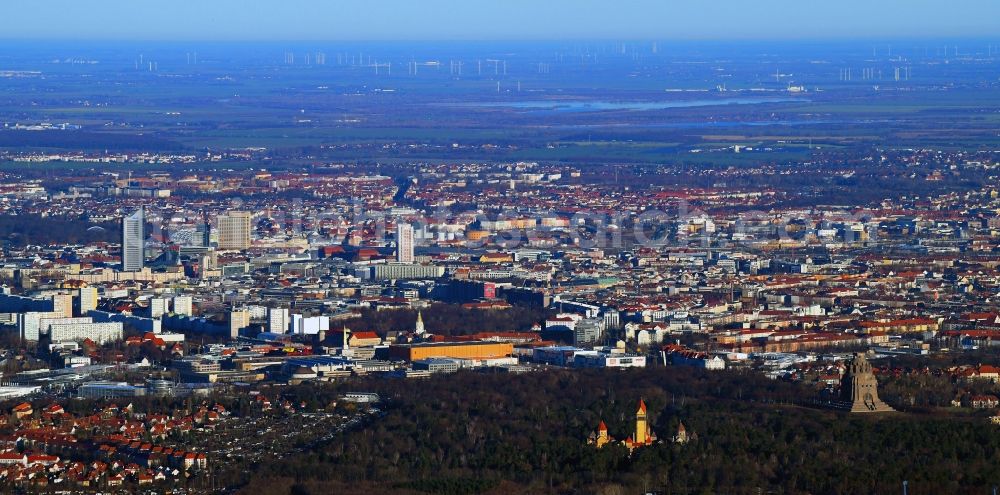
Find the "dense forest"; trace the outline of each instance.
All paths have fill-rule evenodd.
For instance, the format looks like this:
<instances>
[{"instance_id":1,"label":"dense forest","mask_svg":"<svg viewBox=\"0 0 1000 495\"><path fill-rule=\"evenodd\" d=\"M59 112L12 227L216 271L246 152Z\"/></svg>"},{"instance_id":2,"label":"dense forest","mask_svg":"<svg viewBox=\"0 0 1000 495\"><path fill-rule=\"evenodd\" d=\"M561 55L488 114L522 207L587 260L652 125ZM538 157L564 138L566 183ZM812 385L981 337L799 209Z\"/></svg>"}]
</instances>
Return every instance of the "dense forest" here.
<instances>
[{"instance_id":1,"label":"dense forest","mask_svg":"<svg viewBox=\"0 0 1000 495\"><path fill-rule=\"evenodd\" d=\"M22 130L6 130L0 134L0 148L11 148L20 150L32 148L43 149L62 149L96 151L146 151L150 150L173 151L179 151L184 149L180 143L148 133L100 132L74 130L69 131L63 130L33 131Z\"/></svg>"},{"instance_id":2,"label":"dense forest","mask_svg":"<svg viewBox=\"0 0 1000 495\"><path fill-rule=\"evenodd\" d=\"M480 332L490 332L529 331L532 325L544 320L546 313L540 308L521 306L508 310L490 310L470 309L454 304L437 303L420 312L428 333L447 336L464 335ZM413 331L418 311L405 310L381 311L366 309L357 317L344 322L353 331L374 331L381 335L391 331Z\"/></svg>"},{"instance_id":3,"label":"dense forest","mask_svg":"<svg viewBox=\"0 0 1000 495\"><path fill-rule=\"evenodd\" d=\"M986 493L1000 481L1000 429L981 417L904 413L861 416L802 406L816 394L813 388L767 379L750 372L731 371L711 373L687 368L649 368L624 371L555 371L514 376L467 372L417 382L371 378L332 386L303 386L289 390L294 399L323 403L344 390L375 391L386 397L385 416L364 429L352 432L316 450L260 466L244 486L245 493L572 493L752 493L851 494L896 493L907 479L911 494ZM639 397L648 405L652 427L662 442L629 455L618 445L598 450L586 445L586 437L603 418L613 436L620 440L630 435ZM681 420L698 439L683 446L669 442Z\"/></svg>"},{"instance_id":4,"label":"dense forest","mask_svg":"<svg viewBox=\"0 0 1000 495\"><path fill-rule=\"evenodd\" d=\"M29 244L38 244L45 245L53 243L66 244L84 244L103 241L108 242L120 242L120 226L115 222L100 224L91 223L84 217L62 217L52 216L44 217L34 214L24 214L20 215L0 215L0 241L5 241L16 247L22 247Z\"/></svg>"}]
</instances>

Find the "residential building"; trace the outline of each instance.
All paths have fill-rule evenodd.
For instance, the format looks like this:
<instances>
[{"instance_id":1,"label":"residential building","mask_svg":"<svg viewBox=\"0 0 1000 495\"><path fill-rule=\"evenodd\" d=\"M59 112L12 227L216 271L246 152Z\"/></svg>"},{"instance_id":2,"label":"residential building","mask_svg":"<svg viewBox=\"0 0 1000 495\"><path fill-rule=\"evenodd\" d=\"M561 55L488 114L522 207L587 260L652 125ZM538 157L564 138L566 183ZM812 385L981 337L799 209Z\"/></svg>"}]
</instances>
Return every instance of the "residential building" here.
<instances>
[{"instance_id":1,"label":"residential building","mask_svg":"<svg viewBox=\"0 0 1000 495\"><path fill-rule=\"evenodd\" d=\"M82 341L88 339L98 344L103 344L112 342L123 339L123 326L121 322L103 322L97 323L76 322L72 323L63 323L51 324L49 327L49 335L52 342L55 343L71 341Z\"/></svg>"},{"instance_id":2,"label":"residential building","mask_svg":"<svg viewBox=\"0 0 1000 495\"><path fill-rule=\"evenodd\" d=\"M175 314L180 315L193 316L192 300L192 296L175 296L172 301L172 312Z\"/></svg>"},{"instance_id":3,"label":"residential building","mask_svg":"<svg viewBox=\"0 0 1000 495\"><path fill-rule=\"evenodd\" d=\"M388 263L366 267L369 277L378 280L420 279L431 279L443 277L446 269L442 266L407 263Z\"/></svg>"},{"instance_id":4,"label":"residential building","mask_svg":"<svg viewBox=\"0 0 1000 495\"><path fill-rule=\"evenodd\" d=\"M78 314L86 314L88 312L97 308L99 301L98 291L96 287L83 287L77 290L77 300Z\"/></svg>"},{"instance_id":5,"label":"residential building","mask_svg":"<svg viewBox=\"0 0 1000 495\"><path fill-rule=\"evenodd\" d=\"M414 263L414 230L412 225L400 222L396 227L397 258L397 262L402 263Z\"/></svg>"},{"instance_id":6,"label":"residential building","mask_svg":"<svg viewBox=\"0 0 1000 495\"><path fill-rule=\"evenodd\" d=\"M149 300L149 313L151 318L158 318L163 315L169 313L169 300L165 298L156 297Z\"/></svg>"},{"instance_id":7,"label":"residential building","mask_svg":"<svg viewBox=\"0 0 1000 495\"><path fill-rule=\"evenodd\" d=\"M272 333L283 334L288 332L290 327L289 308L268 308L267 313L267 321L268 319L267 331Z\"/></svg>"},{"instance_id":8,"label":"residential building","mask_svg":"<svg viewBox=\"0 0 1000 495\"><path fill-rule=\"evenodd\" d=\"M237 338L242 330L246 328L250 325L250 315L249 311L243 310L234 310L230 312L229 319L229 333L231 338Z\"/></svg>"}]
</instances>

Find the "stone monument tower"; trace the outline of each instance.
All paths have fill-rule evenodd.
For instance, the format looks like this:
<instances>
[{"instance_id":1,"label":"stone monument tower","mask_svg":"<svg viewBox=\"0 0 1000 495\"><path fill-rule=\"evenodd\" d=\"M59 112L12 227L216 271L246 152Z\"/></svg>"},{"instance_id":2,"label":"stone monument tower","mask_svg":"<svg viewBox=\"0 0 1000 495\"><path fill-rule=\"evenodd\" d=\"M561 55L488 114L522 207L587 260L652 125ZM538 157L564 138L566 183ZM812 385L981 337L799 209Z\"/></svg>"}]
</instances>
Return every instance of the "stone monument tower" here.
<instances>
[{"instance_id":1,"label":"stone monument tower","mask_svg":"<svg viewBox=\"0 0 1000 495\"><path fill-rule=\"evenodd\" d=\"M872 367L863 353L855 353L853 358L848 365L847 370L841 381L840 402L839 407L854 413L888 412L894 410L878 398L877 381L872 372Z\"/></svg>"}]
</instances>

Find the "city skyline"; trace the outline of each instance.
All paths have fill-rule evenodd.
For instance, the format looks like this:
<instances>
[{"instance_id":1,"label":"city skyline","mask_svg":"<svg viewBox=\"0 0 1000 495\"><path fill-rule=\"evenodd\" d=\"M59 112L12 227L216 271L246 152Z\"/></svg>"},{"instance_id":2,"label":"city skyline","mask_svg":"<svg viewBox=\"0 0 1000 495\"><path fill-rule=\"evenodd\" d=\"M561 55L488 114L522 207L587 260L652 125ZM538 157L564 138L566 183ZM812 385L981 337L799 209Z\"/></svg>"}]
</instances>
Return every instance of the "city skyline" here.
<instances>
[{"instance_id":1,"label":"city skyline","mask_svg":"<svg viewBox=\"0 0 1000 495\"><path fill-rule=\"evenodd\" d=\"M972 0L949 5L924 0L863 2L581 0L343 1L14 2L0 22L0 227L0 493L368 494L886 493L982 494L1000 485L1000 266L1000 38L994 34L1000 3Z\"/></svg>"}]
</instances>

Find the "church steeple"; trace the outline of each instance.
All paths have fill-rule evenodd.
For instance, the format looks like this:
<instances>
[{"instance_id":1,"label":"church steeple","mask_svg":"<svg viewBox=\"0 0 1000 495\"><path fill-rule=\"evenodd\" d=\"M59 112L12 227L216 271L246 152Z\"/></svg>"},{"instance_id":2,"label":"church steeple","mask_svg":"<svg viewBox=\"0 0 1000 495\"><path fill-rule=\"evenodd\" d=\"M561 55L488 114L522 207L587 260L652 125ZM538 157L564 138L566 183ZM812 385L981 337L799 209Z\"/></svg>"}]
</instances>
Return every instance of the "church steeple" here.
<instances>
[{"instance_id":1,"label":"church steeple","mask_svg":"<svg viewBox=\"0 0 1000 495\"><path fill-rule=\"evenodd\" d=\"M349 342L350 336L349 334L350 330L344 325L342 329L342 347L340 353L341 357L353 358L354 354L354 350L350 349Z\"/></svg>"},{"instance_id":2,"label":"church steeple","mask_svg":"<svg viewBox=\"0 0 1000 495\"><path fill-rule=\"evenodd\" d=\"M682 421L678 425L677 433L674 438L674 442L679 444L688 443L689 439L686 428Z\"/></svg>"},{"instance_id":3,"label":"church steeple","mask_svg":"<svg viewBox=\"0 0 1000 495\"><path fill-rule=\"evenodd\" d=\"M414 333L418 335L422 335L425 333L425 329L424 324L422 318L422 313L418 310L418 314L414 329Z\"/></svg>"},{"instance_id":4,"label":"church steeple","mask_svg":"<svg viewBox=\"0 0 1000 495\"><path fill-rule=\"evenodd\" d=\"M593 431L588 438L588 444L593 445L598 449L609 443L616 441L609 435L607 426L603 420L601 420L595 433Z\"/></svg>"},{"instance_id":5,"label":"church steeple","mask_svg":"<svg viewBox=\"0 0 1000 495\"><path fill-rule=\"evenodd\" d=\"M603 420L599 423L598 432L596 443L597 447L599 448L608 443L609 441L608 429Z\"/></svg>"}]
</instances>

